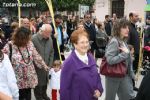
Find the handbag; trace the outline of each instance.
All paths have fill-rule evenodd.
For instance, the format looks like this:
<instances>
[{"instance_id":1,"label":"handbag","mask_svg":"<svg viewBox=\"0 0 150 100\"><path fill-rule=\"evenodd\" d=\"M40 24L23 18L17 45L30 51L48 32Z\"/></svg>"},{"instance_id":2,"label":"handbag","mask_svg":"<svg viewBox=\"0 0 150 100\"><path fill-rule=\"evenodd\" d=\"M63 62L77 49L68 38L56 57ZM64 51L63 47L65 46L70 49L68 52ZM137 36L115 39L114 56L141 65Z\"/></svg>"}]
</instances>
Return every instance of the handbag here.
<instances>
[{"instance_id":1,"label":"handbag","mask_svg":"<svg viewBox=\"0 0 150 100\"><path fill-rule=\"evenodd\" d=\"M127 69L126 65L124 61L121 62L116 64L110 65L107 63L106 57L103 57L102 62L100 66L100 73L103 75L111 77L115 77L120 78L125 77L125 76L127 73ZM118 41L119 46L120 48L120 44Z\"/></svg>"},{"instance_id":2,"label":"handbag","mask_svg":"<svg viewBox=\"0 0 150 100\"><path fill-rule=\"evenodd\" d=\"M120 78L125 77L126 73L127 73L127 69L125 63L126 62L121 62L116 64L110 65L107 63L106 57L105 56L102 60L102 62L100 68L100 73L103 75L111 77L116 77Z\"/></svg>"}]
</instances>

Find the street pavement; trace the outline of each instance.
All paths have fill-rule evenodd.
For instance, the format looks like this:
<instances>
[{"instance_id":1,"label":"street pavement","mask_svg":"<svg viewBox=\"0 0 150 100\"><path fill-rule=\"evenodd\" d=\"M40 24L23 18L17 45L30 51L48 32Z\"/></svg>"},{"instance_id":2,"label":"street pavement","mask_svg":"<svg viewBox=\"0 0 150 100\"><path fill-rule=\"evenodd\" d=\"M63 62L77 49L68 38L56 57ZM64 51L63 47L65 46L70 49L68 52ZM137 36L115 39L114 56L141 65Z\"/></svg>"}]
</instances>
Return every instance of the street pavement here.
<instances>
[{"instance_id":1,"label":"street pavement","mask_svg":"<svg viewBox=\"0 0 150 100\"><path fill-rule=\"evenodd\" d=\"M105 100L105 76L101 75L101 79L104 90L103 94L102 95L99 99L100 100ZM139 75L138 80L136 83L136 87L140 87L139 86L143 77L142 75ZM50 93L51 95L50 91L51 93L50 87L49 83L48 86L47 93L50 98ZM100 57L98 60L97 58L97 65L100 65L101 61ZM33 90L32 92L32 99L30 100L36 100L34 96ZM69 54L70 53L65 53L65 57L67 58ZM116 100L118 100L118 97L116 95ZM135 93L136 95L136 92Z\"/></svg>"}]
</instances>

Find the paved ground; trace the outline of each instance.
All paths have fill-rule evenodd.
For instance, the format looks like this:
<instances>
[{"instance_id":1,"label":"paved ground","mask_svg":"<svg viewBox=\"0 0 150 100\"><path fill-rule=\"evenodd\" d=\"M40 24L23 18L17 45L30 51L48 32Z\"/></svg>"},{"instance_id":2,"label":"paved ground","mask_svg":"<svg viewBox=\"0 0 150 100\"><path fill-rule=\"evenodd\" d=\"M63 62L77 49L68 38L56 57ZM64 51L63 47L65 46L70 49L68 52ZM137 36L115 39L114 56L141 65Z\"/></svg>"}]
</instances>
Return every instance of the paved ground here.
<instances>
[{"instance_id":1,"label":"paved ground","mask_svg":"<svg viewBox=\"0 0 150 100\"><path fill-rule=\"evenodd\" d=\"M105 100L105 76L101 75L102 84L104 89L104 93L102 95L99 99L100 100ZM136 83L136 87L139 87L140 84L143 77L143 76L140 75L137 82ZM50 98L50 86L48 86L48 88L47 93ZM97 61L97 65L100 65L101 61L101 59L98 59ZM34 93L32 91L32 100L36 100L34 96ZM67 56L68 56L68 54L64 54ZM116 99L117 100L118 100L117 96ZM136 93L135 92L135 94L136 94Z\"/></svg>"}]
</instances>

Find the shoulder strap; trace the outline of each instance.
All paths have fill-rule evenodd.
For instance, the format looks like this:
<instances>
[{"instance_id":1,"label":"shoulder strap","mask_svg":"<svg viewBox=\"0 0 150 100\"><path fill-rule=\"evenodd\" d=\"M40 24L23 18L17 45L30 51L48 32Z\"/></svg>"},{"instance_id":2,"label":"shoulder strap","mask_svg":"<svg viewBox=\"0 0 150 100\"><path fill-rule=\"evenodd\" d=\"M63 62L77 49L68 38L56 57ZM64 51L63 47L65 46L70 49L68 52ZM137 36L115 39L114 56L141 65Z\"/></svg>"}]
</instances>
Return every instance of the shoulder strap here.
<instances>
[{"instance_id":1,"label":"shoulder strap","mask_svg":"<svg viewBox=\"0 0 150 100\"><path fill-rule=\"evenodd\" d=\"M107 49L107 46L111 41L113 37L111 37L108 42L106 46ZM115 39L117 40L119 47L121 46L121 45L117 38Z\"/></svg>"},{"instance_id":2,"label":"shoulder strap","mask_svg":"<svg viewBox=\"0 0 150 100\"><path fill-rule=\"evenodd\" d=\"M10 49L9 58L11 62L12 59L12 45L13 44L9 43L9 51Z\"/></svg>"}]
</instances>

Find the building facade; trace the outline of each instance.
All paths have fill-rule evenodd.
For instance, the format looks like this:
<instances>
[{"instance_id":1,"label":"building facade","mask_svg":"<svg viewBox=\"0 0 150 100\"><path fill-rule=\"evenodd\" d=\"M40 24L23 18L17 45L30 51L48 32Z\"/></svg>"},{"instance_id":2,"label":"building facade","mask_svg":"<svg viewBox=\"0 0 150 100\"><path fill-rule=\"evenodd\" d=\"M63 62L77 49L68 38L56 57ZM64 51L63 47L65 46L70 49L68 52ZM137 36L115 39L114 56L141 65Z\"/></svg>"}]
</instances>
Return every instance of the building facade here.
<instances>
[{"instance_id":1,"label":"building facade","mask_svg":"<svg viewBox=\"0 0 150 100\"><path fill-rule=\"evenodd\" d=\"M105 17L105 15L110 15L111 17L113 13L117 13L116 14L119 18L123 17L127 17L128 18L129 13L132 11L134 11L138 13L140 17L144 20L145 16L145 12L144 9L147 3L147 0L96 0L95 5L95 14L96 18L97 18L102 21L104 21Z\"/></svg>"}]
</instances>

